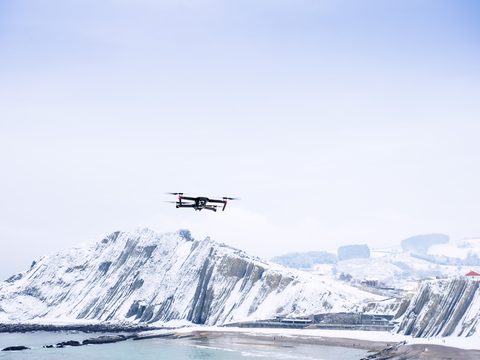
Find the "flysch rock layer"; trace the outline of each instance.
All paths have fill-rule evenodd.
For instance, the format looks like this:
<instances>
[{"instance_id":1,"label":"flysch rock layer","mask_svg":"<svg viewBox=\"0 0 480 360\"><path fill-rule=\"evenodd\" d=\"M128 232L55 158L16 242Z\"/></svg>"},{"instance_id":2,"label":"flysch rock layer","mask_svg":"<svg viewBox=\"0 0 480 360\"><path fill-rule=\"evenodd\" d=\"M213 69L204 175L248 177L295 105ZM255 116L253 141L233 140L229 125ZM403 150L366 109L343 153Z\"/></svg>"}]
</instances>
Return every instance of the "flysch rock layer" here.
<instances>
[{"instance_id":1,"label":"flysch rock layer","mask_svg":"<svg viewBox=\"0 0 480 360\"><path fill-rule=\"evenodd\" d=\"M400 308L398 314L403 313L399 319L401 321L396 331L402 334L425 338L439 336L443 337L450 336L457 336L468 337L473 335L479 326L480 318L480 291L479 289L480 281L476 280L462 279L458 278L456 279L424 281L416 296L408 303L408 307Z\"/></svg>"},{"instance_id":2,"label":"flysch rock layer","mask_svg":"<svg viewBox=\"0 0 480 360\"><path fill-rule=\"evenodd\" d=\"M126 323L160 324L175 320L188 321L195 324L218 325L230 322L269 318L282 314L292 316L331 312L360 312L368 299L382 299L335 281L288 268L249 256L242 251L214 242L208 238L202 241L194 240L187 231L159 234L147 229L140 229L133 233L115 232L99 240L43 257L33 263L30 269L23 273L15 275L0 285L0 322L7 323L33 322L40 323L63 323L85 321L104 321Z\"/></svg>"}]
</instances>

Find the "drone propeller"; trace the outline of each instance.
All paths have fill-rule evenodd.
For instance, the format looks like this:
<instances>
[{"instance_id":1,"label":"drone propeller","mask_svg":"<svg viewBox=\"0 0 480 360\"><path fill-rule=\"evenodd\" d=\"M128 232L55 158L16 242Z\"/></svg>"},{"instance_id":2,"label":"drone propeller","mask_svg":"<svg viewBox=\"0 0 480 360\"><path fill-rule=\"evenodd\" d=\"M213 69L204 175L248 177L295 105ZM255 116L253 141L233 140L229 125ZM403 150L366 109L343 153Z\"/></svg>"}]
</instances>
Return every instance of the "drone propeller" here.
<instances>
[{"instance_id":1,"label":"drone propeller","mask_svg":"<svg viewBox=\"0 0 480 360\"><path fill-rule=\"evenodd\" d=\"M241 200L241 198L237 198L227 197L223 197L224 200Z\"/></svg>"},{"instance_id":2,"label":"drone propeller","mask_svg":"<svg viewBox=\"0 0 480 360\"><path fill-rule=\"evenodd\" d=\"M175 192L165 192L165 194L170 195L182 195L185 193Z\"/></svg>"},{"instance_id":3,"label":"drone propeller","mask_svg":"<svg viewBox=\"0 0 480 360\"><path fill-rule=\"evenodd\" d=\"M163 202L170 203L177 203L174 201L165 201Z\"/></svg>"}]
</instances>

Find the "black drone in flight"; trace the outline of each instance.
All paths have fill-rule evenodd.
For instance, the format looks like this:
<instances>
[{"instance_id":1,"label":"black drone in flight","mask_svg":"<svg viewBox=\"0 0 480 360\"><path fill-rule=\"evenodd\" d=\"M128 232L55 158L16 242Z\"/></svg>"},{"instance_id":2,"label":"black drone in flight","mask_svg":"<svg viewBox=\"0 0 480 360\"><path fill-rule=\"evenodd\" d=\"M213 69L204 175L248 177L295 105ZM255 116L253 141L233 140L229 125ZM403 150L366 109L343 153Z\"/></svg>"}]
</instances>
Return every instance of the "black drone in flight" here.
<instances>
[{"instance_id":1,"label":"black drone in flight","mask_svg":"<svg viewBox=\"0 0 480 360\"><path fill-rule=\"evenodd\" d=\"M200 211L204 209L208 210L217 211L217 208L222 207L222 211L224 211L227 204L227 200L238 200L238 198L224 197L220 200L221 199L212 199L205 197L194 197L184 196L183 193L165 193L171 195L178 195L178 201L172 203L176 203L176 208L193 208L197 211ZM217 205L215 204L224 204L222 205Z\"/></svg>"}]
</instances>

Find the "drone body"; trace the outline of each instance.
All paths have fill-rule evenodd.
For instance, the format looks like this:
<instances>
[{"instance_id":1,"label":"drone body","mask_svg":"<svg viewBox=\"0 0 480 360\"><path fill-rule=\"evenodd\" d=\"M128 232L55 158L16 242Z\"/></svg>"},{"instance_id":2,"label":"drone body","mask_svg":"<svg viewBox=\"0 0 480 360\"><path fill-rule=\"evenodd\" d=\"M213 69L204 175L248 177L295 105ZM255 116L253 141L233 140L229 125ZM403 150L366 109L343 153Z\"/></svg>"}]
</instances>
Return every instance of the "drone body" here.
<instances>
[{"instance_id":1,"label":"drone body","mask_svg":"<svg viewBox=\"0 0 480 360\"><path fill-rule=\"evenodd\" d=\"M224 211L227 204L227 200L236 200L236 198L224 197L220 200L221 199L212 199L205 197L194 197L184 196L183 193L166 193L172 195L178 195L178 201L175 202L177 208L194 208L196 212L204 209L209 210L216 212L218 207L222 207L222 211ZM224 204L222 206L216 204Z\"/></svg>"}]
</instances>

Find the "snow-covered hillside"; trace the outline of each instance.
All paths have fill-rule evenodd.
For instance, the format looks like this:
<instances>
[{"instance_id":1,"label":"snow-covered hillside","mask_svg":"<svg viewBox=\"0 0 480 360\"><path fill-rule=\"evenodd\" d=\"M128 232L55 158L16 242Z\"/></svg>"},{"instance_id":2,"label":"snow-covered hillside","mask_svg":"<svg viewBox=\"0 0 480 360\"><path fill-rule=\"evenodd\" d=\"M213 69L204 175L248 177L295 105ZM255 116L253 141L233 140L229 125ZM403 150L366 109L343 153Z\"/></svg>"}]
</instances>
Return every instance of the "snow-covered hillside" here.
<instances>
[{"instance_id":1,"label":"snow-covered hillside","mask_svg":"<svg viewBox=\"0 0 480 360\"><path fill-rule=\"evenodd\" d=\"M176 320L181 320L199 324L221 324L229 322L272 317L279 314L300 315L327 312L354 311L361 310L367 298L380 298L327 278L288 268L252 257L239 250L214 242L208 238L202 241L193 240L187 231L157 234L146 228L132 233L115 232L101 239L68 250L45 256L33 263L31 268L25 272L14 276L0 284L0 322L32 322L44 323L90 321L103 321L137 323L163 323Z\"/></svg>"},{"instance_id":2,"label":"snow-covered hillside","mask_svg":"<svg viewBox=\"0 0 480 360\"><path fill-rule=\"evenodd\" d=\"M429 276L452 277L461 276L469 272L471 268L470 266L448 266L436 264L423 259L412 256L410 252L401 252L403 253L388 254L378 257L367 259L353 259L340 262L335 265L338 273L351 274L355 279L372 278L376 278L380 281L388 285L393 285L399 288L407 286L408 282L414 281Z\"/></svg>"},{"instance_id":3,"label":"snow-covered hillside","mask_svg":"<svg viewBox=\"0 0 480 360\"><path fill-rule=\"evenodd\" d=\"M467 258L469 254L473 254L480 255L480 238L472 238L470 239L464 239L454 240L449 242L445 244L436 244L431 246L428 250L427 254L432 255L453 257L463 259Z\"/></svg>"},{"instance_id":4,"label":"snow-covered hillside","mask_svg":"<svg viewBox=\"0 0 480 360\"><path fill-rule=\"evenodd\" d=\"M404 252L400 246L372 250L370 258L354 259L339 261L334 264L315 264L311 267L302 269L311 273L337 277L342 273L351 275L354 280L359 281L365 278L377 278L381 283L398 288L409 288L416 287L417 280L429 276L446 278L463 276L472 270L480 273L480 238L450 240L444 244L436 244L429 247L427 254L416 254L410 251Z\"/></svg>"},{"instance_id":5,"label":"snow-covered hillside","mask_svg":"<svg viewBox=\"0 0 480 360\"><path fill-rule=\"evenodd\" d=\"M475 334L475 338L479 336L478 331L480 320L480 281L476 280L458 279L452 279L448 280L439 280L425 281L416 295L410 302L404 314L397 314L400 318L401 322L397 330L400 333L416 337L455 336L469 337Z\"/></svg>"}]
</instances>

